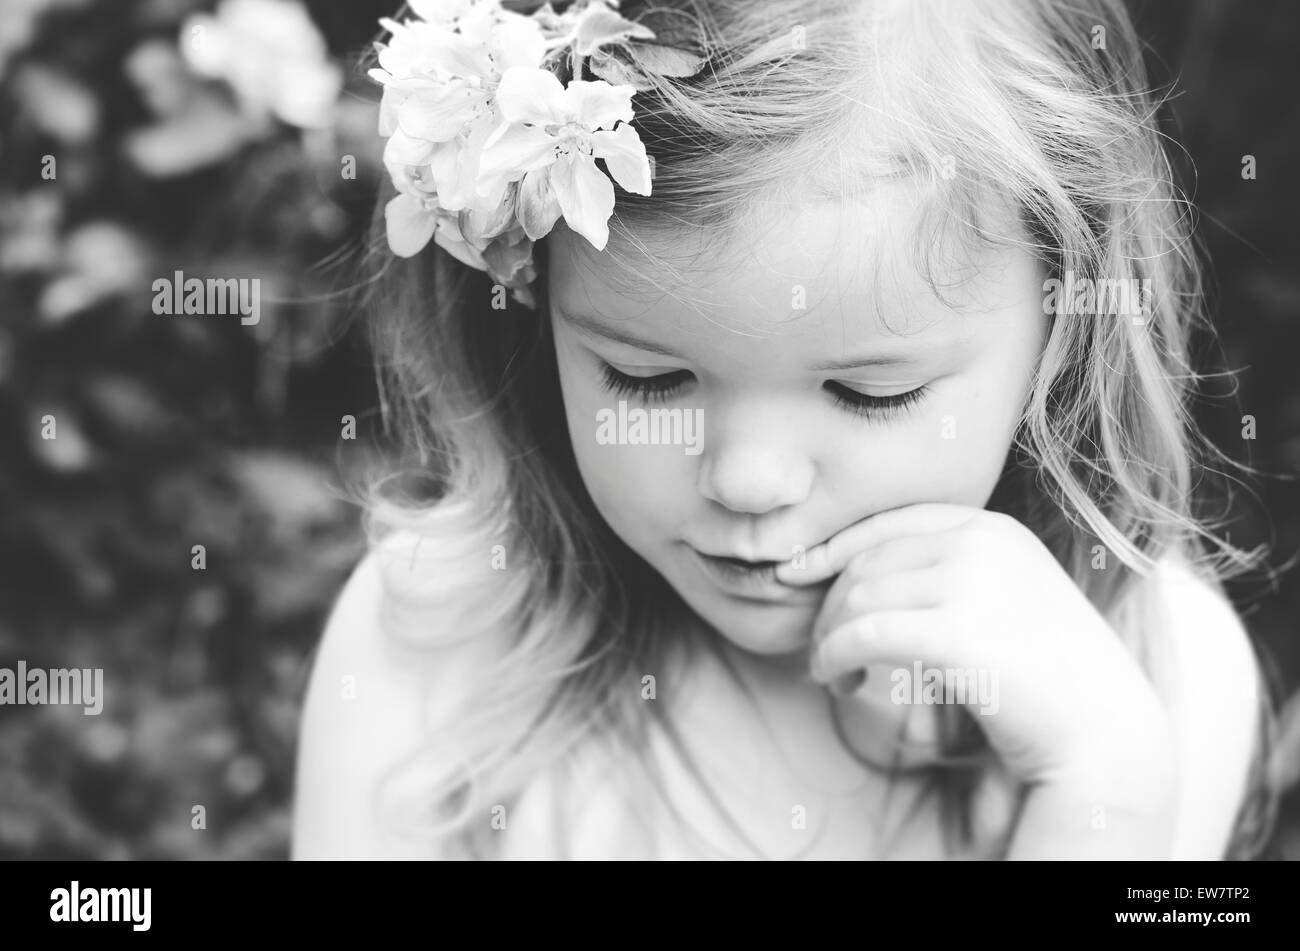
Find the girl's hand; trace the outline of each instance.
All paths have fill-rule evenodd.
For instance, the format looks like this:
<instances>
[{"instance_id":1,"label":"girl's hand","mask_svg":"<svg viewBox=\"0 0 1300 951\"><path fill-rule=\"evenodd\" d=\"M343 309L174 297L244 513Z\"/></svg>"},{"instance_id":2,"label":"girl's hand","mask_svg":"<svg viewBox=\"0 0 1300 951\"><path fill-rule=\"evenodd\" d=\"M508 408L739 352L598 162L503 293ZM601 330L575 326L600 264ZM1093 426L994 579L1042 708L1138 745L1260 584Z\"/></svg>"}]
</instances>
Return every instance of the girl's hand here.
<instances>
[{"instance_id":1,"label":"girl's hand","mask_svg":"<svg viewBox=\"0 0 1300 951\"><path fill-rule=\"evenodd\" d=\"M827 593L814 626L813 677L825 684L880 664L912 673L918 660L924 670L983 673L996 689L995 702L981 708L979 696L967 696L966 707L1012 775L1028 784L1084 783L1093 802L1116 802L1146 810L1168 799L1172 759L1167 718L1153 687L1113 631L1035 535L1009 516L956 505L918 504L884 512L856 524L807 553L803 568L781 564L777 576L788 584L814 584L839 574Z\"/></svg>"}]
</instances>

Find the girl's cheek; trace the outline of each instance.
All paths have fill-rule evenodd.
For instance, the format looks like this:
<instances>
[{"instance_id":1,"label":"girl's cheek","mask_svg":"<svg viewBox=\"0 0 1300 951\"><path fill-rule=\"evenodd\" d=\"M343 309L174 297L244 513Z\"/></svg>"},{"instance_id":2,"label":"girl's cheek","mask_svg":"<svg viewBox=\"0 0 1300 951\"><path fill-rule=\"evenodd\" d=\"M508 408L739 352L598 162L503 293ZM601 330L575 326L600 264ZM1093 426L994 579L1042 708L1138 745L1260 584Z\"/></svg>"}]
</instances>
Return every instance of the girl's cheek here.
<instances>
[{"instance_id":1,"label":"girl's cheek","mask_svg":"<svg viewBox=\"0 0 1300 951\"><path fill-rule=\"evenodd\" d=\"M673 455L672 447L656 446L592 444L587 449L587 463L580 463L593 495L598 491L603 497L620 501L633 508L652 510L663 507L667 500L681 497L694 486L689 476L689 462L683 462L680 449Z\"/></svg>"},{"instance_id":2,"label":"girl's cheek","mask_svg":"<svg viewBox=\"0 0 1300 951\"><path fill-rule=\"evenodd\" d=\"M836 465L837 479L827 487L843 508L861 512L863 516L909 504L932 502L984 506L1000 476L1011 441L1011 430L999 420L989 420L972 411L960 414L945 412L927 414L906 427L862 436L858 450Z\"/></svg>"},{"instance_id":3,"label":"girl's cheek","mask_svg":"<svg viewBox=\"0 0 1300 951\"><path fill-rule=\"evenodd\" d=\"M927 483L937 501L981 507L987 502L1002 472L1014 431L1014 416L992 411L972 396L965 411L939 414L930 439L929 457L932 463L913 475L918 483Z\"/></svg>"},{"instance_id":4,"label":"girl's cheek","mask_svg":"<svg viewBox=\"0 0 1300 951\"><path fill-rule=\"evenodd\" d=\"M631 549L653 563L655 554L669 537L674 537L687 509L693 484L682 474L680 460L674 465L663 465L663 447L633 446L598 446L587 448L585 459L579 457L579 465L587 490L597 511L612 531Z\"/></svg>"},{"instance_id":5,"label":"girl's cheek","mask_svg":"<svg viewBox=\"0 0 1300 951\"><path fill-rule=\"evenodd\" d=\"M617 398L598 390L580 391L575 387L565 393L570 436L578 467L588 492L599 509L611 523L631 513L660 511L667 516L671 500L687 497L683 493L693 488L693 467L698 456L686 455L683 446L641 444L634 420L625 413L620 420ZM629 412L635 408L634 403L625 400Z\"/></svg>"}]
</instances>

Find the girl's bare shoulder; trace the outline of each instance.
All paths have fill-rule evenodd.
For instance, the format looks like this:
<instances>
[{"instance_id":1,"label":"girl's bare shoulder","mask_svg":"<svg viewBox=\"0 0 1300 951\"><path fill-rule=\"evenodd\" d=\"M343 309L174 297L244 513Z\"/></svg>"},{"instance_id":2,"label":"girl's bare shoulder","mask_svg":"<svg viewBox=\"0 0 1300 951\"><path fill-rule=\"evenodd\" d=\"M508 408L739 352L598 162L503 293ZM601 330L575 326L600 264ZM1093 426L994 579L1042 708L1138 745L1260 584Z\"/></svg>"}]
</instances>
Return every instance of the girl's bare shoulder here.
<instances>
[{"instance_id":1,"label":"girl's bare shoulder","mask_svg":"<svg viewBox=\"0 0 1300 951\"><path fill-rule=\"evenodd\" d=\"M1167 620L1176 671L1184 689L1214 684L1222 688L1235 688L1240 696L1248 695L1252 702L1258 699L1259 667L1250 637L1234 606L1218 582L1208 579L1181 556L1170 556L1158 564L1154 577L1159 586L1161 606ZM1200 697L1200 707L1210 698Z\"/></svg>"},{"instance_id":2,"label":"girl's bare shoulder","mask_svg":"<svg viewBox=\"0 0 1300 951\"><path fill-rule=\"evenodd\" d=\"M293 858L428 857L408 854L411 846L382 832L376 807L377 787L385 774L418 748L432 717L448 716L458 707L457 670L478 660L467 649L447 645L450 626L433 610L421 619L419 640L394 636L389 616L392 573L406 571L402 539L393 539L369 552L355 569L336 600L315 655L300 721L294 804L292 848Z\"/></svg>"},{"instance_id":3,"label":"girl's bare shoulder","mask_svg":"<svg viewBox=\"0 0 1300 951\"><path fill-rule=\"evenodd\" d=\"M1166 558L1155 572L1168 633L1170 683L1166 698L1180 766L1180 804L1173 858L1220 858L1225 852L1239 806L1246 794L1251 766L1260 737L1260 714L1264 695L1258 662L1246 630L1235 609L1218 584L1202 576L1184 558Z\"/></svg>"}]
</instances>

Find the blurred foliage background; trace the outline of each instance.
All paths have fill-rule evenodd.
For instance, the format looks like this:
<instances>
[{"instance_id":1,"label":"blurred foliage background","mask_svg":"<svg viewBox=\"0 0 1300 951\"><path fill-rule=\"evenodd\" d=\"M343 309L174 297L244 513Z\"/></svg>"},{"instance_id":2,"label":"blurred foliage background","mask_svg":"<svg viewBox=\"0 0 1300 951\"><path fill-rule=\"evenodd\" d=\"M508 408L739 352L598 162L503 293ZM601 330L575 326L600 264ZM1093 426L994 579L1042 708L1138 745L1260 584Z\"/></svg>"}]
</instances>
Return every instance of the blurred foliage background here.
<instances>
[{"instance_id":1,"label":"blurred foliage background","mask_svg":"<svg viewBox=\"0 0 1300 951\"><path fill-rule=\"evenodd\" d=\"M287 856L296 717L315 641L338 588L362 550L359 513L341 490L372 456L378 402L358 311L358 257L381 175L373 86L352 64L396 4L223 0L1 0L0 22L0 665L104 667L107 702L101 716L85 717L77 707L0 707L0 858L282 858ZM1291 218L1300 208L1299 14L1285 0L1133 4L1157 84L1176 84L1166 121L1185 151L1174 158L1202 213L1201 236L1215 269L1210 301L1223 340L1204 354L1210 370L1232 370L1197 411L1224 452L1264 473L1227 500L1234 543L1272 545L1278 565L1300 549L1300 492L1284 475L1300 472L1300 254ZM1292 571L1275 583L1256 575L1231 589L1264 657L1277 698L1294 697L1300 666L1300 584ZM154 315L152 281L178 271L189 277L260 278L261 321L245 327L238 318ZM1267 855L1300 859L1300 714L1294 698L1284 710L1270 775L1287 797ZM1258 439L1242 440L1241 414L1257 417ZM1256 156L1257 179L1242 179L1242 155ZM356 417L358 439L341 439L346 415ZM205 570L192 568L192 545L206 547ZM207 828L193 829L194 806L204 806ZM58 437L41 438L51 415Z\"/></svg>"}]
</instances>

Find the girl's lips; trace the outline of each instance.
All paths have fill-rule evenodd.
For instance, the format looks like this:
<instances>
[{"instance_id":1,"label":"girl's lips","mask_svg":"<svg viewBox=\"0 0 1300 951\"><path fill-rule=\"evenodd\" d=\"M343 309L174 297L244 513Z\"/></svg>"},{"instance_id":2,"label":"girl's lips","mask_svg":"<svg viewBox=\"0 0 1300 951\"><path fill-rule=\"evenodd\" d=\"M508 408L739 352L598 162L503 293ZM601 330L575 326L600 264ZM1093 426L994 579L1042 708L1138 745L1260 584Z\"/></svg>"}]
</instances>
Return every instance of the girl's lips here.
<instances>
[{"instance_id":1,"label":"girl's lips","mask_svg":"<svg viewBox=\"0 0 1300 951\"><path fill-rule=\"evenodd\" d=\"M736 558L708 555L691 547L693 554L707 576L719 587L737 597L768 602L780 602L813 600L823 594L825 586L799 588L785 585L776 579L776 561L751 562Z\"/></svg>"}]
</instances>

